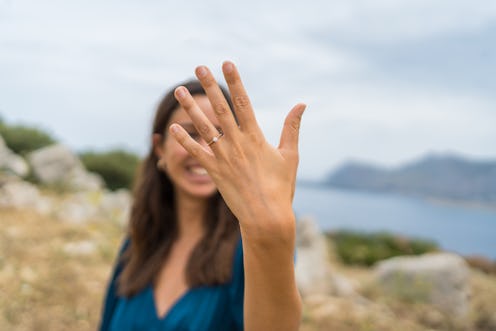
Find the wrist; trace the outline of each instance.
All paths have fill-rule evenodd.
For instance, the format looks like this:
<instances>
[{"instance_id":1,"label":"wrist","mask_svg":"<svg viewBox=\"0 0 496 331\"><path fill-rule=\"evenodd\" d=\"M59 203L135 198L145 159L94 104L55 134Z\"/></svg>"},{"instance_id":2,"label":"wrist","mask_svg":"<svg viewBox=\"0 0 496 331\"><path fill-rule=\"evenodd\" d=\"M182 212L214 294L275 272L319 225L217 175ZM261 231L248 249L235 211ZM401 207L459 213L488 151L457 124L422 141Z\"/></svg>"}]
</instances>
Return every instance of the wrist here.
<instances>
[{"instance_id":1,"label":"wrist","mask_svg":"<svg viewBox=\"0 0 496 331\"><path fill-rule=\"evenodd\" d=\"M294 214L291 209L291 212L285 213L280 213L276 216L269 216L265 215L261 216L251 216L254 218L240 220L240 230L243 242L255 244L258 246L268 247L283 246L291 249L292 253L295 247L296 229L296 219Z\"/></svg>"}]
</instances>

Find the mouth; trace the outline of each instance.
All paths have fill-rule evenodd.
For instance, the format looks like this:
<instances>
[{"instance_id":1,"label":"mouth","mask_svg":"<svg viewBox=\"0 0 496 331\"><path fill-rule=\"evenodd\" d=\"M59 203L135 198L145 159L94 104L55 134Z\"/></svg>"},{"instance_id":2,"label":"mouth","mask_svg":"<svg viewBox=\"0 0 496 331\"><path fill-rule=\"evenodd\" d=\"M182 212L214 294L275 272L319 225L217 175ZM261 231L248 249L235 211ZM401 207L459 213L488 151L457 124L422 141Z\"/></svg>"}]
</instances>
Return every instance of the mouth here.
<instances>
[{"instance_id":1,"label":"mouth","mask_svg":"<svg viewBox=\"0 0 496 331\"><path fill-rule=\"evenodd\" d=\"M198 165L195 165L191 166L187 166L186 169L188 173L198 176L208 176L208 172L207 171L204 167Z\"/></svg>"}]
</instances>

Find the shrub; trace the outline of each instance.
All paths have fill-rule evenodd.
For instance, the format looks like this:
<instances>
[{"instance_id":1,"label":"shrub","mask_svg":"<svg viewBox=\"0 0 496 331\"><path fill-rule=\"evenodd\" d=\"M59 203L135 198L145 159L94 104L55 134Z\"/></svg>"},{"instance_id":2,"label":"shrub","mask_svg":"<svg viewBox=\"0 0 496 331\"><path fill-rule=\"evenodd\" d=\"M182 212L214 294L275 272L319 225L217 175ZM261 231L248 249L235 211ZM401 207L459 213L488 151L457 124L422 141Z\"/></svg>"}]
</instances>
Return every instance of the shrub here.
<instances>
[{"instance_id":1,"label":"shrub","mask_svg":"<svg viewBox=\"0 0 496 331\"><path fill-rule=\"evenodd\" d=\"M112 150L105 152L85 152L80 154L80 158L87 169L100 175L103 179L109 189L114 190L121 188L131 188L133 183L134 179L140 160L138 156L132 153L122 150Z\"/></svg>"},{"instance_id":2,"label":"shrub","mask_svg":"<svg viewBox=\"0 0 496 331\"><path fill-rule=\"evenodd\" d=\"M426 240L407 238L387 233L366 233L347 231L339 231L327 234L329 239L334 243L338 255L343 262L347 264L361 265L370 266L381 260L400 255L417 255L438 250L438 245L434 242Z\"/></svg>"},{"instance_id":3,"label":"shrub","mask_svg":"<svg viewBox=\"0 0 496 331\"><path fill-rule=\"evenodd\" d=\"M38 149L52 144L56 142L54 138L48 133L38 128L29 126L19 125L12 126L7 124L0 119L0 136L2 136L7 146L15 153L24 155L25 154Z\"/></svg>"}]
</instances>

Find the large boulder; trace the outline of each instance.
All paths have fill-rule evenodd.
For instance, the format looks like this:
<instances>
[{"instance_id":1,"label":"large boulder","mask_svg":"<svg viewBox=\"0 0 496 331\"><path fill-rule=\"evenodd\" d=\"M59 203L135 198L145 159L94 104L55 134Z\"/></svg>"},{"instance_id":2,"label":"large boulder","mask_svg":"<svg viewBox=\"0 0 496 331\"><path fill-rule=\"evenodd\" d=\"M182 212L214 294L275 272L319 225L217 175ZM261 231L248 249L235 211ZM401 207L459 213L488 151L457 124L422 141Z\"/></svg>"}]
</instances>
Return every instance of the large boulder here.
<instances>
[{"instance_id":1,"label":"large boulder","mask_svg":"<svg viewBox=\"0 0 496 331\"><path fill-rule=\"evenodd\" d=\"M333 291L331 280L332 276L327 244L323 235L314 220L310 218L304 218L297 221L296 238L296 246L297 250L295 270L297 285L303 297L315 294L331 294Z\"/></svg>"},{"instance_id":2,"label":"large boulder","mask_svg":"<svg viewBox=\"0 0 496 331\"><path fill-rule=\"evenodd\" d=\"M339 275L334 272L330 261L329 248L325 237L314 220L310 218L304 218L297 221L296 238L296 250L297 248L295 270L297 285L302 296L305 297L313 295L325 295L352 296L356 295L354 288L350 281L344 277Z\"/></svg>"},{"instance_id":3,"label":"large boulder","mask_svg":"<svg viewBox=\"0 0 496 331\"><path fill-rule=\"evenodd\" d=\"M376 281L379 287L385 294L410 301L428 303L433 305L446 314L456 318L465 318L468 312L469 296L469 269L463 258L451 253L432 253L416 257L396 257L378 263L374 271Z\"/></svg>"},{"instance_id":4,"label":"large boulder","mask_svg":"<svg viewBox=\"0 0 496 331\"><path fill-rule=\"evenodd\" d=\"M13 175L21 177L25 177L29 173L29 169L28 165L24 159L14 153L6 146L5 142L0 135L0 172L8 173L6 175Z\"/></svg>"},{"instance_id":5,"label":"large boulder","mask_svg":"<svg viewBox=\"0 0 496 331\"><path fill-rule=\"evenodd\" d=\"M0 208L30 209L47 214L51 208L51 203L49 199L41 196L37 187L30 183L15 179L11 179L4 182L0 183Z\"/></svg>"},{"instance_id":6,"label":"large boulder","mask_svg":"<svg viewBox=\"0 0 496 331\"><path fill-rule=\"evenodd\" d=\"M93 191L102 189L103 185L103 181L100 176L86 171L82 163L79 159L70 149L63 145L57 144L42 148L29 154L28 158L34 173L41 183L71 191Z\"/></svg>"}]
</instances>

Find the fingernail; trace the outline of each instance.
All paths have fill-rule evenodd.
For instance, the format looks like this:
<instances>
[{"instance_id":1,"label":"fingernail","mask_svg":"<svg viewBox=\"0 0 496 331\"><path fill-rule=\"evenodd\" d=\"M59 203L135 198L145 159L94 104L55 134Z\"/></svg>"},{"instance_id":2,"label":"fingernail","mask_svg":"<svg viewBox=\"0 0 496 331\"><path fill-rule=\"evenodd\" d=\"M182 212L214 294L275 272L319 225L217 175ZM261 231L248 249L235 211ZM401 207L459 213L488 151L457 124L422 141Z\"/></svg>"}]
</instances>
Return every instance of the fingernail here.
<instances>
[{"instance_id":1,"label":"fingernail","mask_svg":"<svg viewBox=\"0 0 496 331\"><path fill-rule=\"evenodd\" d=\"M208 72L206 67L204 66L199 66L197 69L197 74L199 78L202 78L206 76Z\"/></svg>"},{"instance_id":2,"label":"fingernail","mask_svg":"<svg viewBox=\"0 0 496 331\"><path fill-rule=\"evenodd\" d=\"M227 73L231 73L233 71L234 67L234 65L230 62L226 61L224 64L224 71Z\"/></svg>"},{"instance_id":3,"label":"fingernail","mask_svg":"<svg viewBox=\"0 0 496 331\"><path fill-rule=\"evenodd\" d=\"M181 86L176 89L176 95L181 98L183 98L186 94L186 90L185 88Z\"/></svg>"},{"instance_id":4,"label":"fingernail","mask_svg":"<svg viewBox=\"0 0 496 331\"><path fill-rule=\"evenodd\" d=\"M177 124L173 124L170 126L170 130L173 134L177 134L179 131L178 125Z\"/></svg>"}]
</instances>

